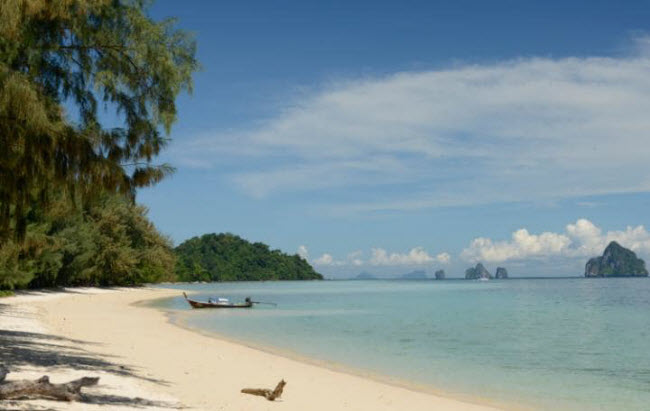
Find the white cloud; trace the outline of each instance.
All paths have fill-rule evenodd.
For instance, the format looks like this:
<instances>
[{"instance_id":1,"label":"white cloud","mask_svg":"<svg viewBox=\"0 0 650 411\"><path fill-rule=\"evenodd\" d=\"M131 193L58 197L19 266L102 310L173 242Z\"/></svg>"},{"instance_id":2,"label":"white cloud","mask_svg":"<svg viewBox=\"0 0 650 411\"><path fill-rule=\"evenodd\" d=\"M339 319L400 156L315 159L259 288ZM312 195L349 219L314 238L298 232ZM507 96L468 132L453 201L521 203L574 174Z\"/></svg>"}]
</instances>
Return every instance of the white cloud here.
<instances>
[{"instance_id":1,"label":"white cloud","mask_svg":"<svg viewBox=\"0 0 650 411\"><path fill-rule=\"evenodd\" d=\"M325 253L313 261L316 265L328 266L333 265L337 265L331 255L327 253Z\"/></svg>"},{"instance_id":2,"label":"white cloud","mask_svg":"<svg viewBox=\"0 0 650 411\"><path fill-rule=\"evenodd\" d=\"M424 265L436 262L439 262L445 264L450 261L450 255L447 253L443 253L439 254L435 257L433 257L421 247L415 247L407 253L388 253L385 249L379 248L373 248L369 264L377 266L389 266L412 265Z\"/></svg>"},{"instance_id":3,"label":"white cloud","mask_svg":"<svg viewBox=\"0 0 650 411\"><path fill-rule=\"evenodd\" d=\"M488 238L479 237L472 240L469 247L462 251L461 257L470 261L481 261L494 262L523 259L531 257L535 257L555 255L559 253L572 242L566 235L547 232L537 235L532 235L525 229L519 229L512 234L512 240L495 242Z\"/></svg>"},{"instance_id":4,"label":"white cloud","mask_svg":"<svg viewBox=\"0 0 650 411\"><path fill-rule=\"evenodd\" d=\"M416 247L411 249L408 253L390 253L384 249L380 248L373 248L371 251L371 257L367 261L363 259L363 252L358 250L348 253L345 259L335 259L330 253L325 253L313 260L314 265L329 266L351 266L358 267L366 265L379 266L397 266L424 265L434 263L449 264L451 260L450 254L446 252L439 253L434 258L422 247Z\"/></svg>"},{"instance_id":5,"label":"white cloud","mask_svg":"<svg viewBox=\"0 0 650 411\"><path fill-rule=\"evenodd\" d=\"M304 245L300 245L298 248L297 253L299 256L306 260L310 259L309 258L309 253L307 247Z\"/></svg>"},{"instance_id":6,"label":"white cloud","mask_svg":"<svg viewBox=\"0 0 650 411\"><path fill-rule=\"evenodd\" d=\"M378 187L388 184L401 186L403 190L376 190L374 197L365 190L352 190L345 204L335 205L340 213L426 208L434 206L529 200L650 190L650 170L646 167L650 149L647 138L650 127L650 38L637 39L634 55L612 58L527 58L492 64L457 66L449 69L399 73L383 77L354 80L326 86L311 95L304 95L279 109L277 114L253 129L214 134L178 147L174 154L181 163L220 166L227 162L231 182L251 196L262 197L285 191L308 190L334 190L359 186Z\"/></svg>"},{"instance_id":7,"label":"white cloud","mask_svg":"<svg viewBox=\"0 0 650 411\"><path fill-rule=\"evenodd\" d=\"M438 254L435 259L439 262L443 264L449 264L451 261L451 257L449 253L445 252Z\"/></svg>"},{"instance_id":8,"label":"white cloud","mask_svg":"<svg viewBox=\"0 0 650 411\"><path fill-rule=\"evenodd\" d=\"M601 254L609 242L614 241L637 252L650 253L650 233L641 225L634 227L629 226L623 231L610 231L604 234L601 229L587 219L579 219L573 224L568 224L564 233L545 232L538 235L531 234L524 228L515 231L510 241L494 241L489 238L478 237L472 240L468 248L464 249L460 256L465 260L474 262L478 261L493 262L514 261L532 258L560 257L577 258L589 257Z\"/></svg>"},{"instance_id":9,"label":"white cloud","mask_svg":"<svg viewBox=\"0 0 650 411\"><path fill-rule=\"evenodd\" d=\"M348 263L354 266L361 266L365 263L364 262L362 258L362 251L358 250L352 252L348 254L347 259Z\"/></svg>"},{"instance_id":10,"label":"white cloud","mask_svg":"<svg viewBox=\"0 0 650 411\"><path fill-rule=\"evenodd\" d=\"M640 225L635 227L628 226L625 230L608 232L605 236L605 240L600 244L606 244L612 241L618 241L620 244L633 250L645 254L650 254L650 234L643 225Z\"/></svg>"},{"instance_id":11,"label":"white cloud","mask_svg":"<svg viewBox=\"0 0 650 411\"><path fill-rule=\"evenodd\" d=\"M330 253L325 253L318 258L312 261L315 265L328 266L360 266L364 264L361 251L353 251L346 256L348 257L344 260L336 260Z\"/></svg>"}]
</instances>

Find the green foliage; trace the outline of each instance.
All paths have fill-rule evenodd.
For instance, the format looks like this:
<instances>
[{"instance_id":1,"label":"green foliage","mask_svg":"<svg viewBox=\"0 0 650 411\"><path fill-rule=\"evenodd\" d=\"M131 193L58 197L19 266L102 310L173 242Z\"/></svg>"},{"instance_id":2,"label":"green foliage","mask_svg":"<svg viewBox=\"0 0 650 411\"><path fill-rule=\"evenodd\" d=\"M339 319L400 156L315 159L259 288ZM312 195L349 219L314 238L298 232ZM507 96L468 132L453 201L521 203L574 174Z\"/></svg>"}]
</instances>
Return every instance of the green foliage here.
<instances>
[{"instance_id":1,"label":"green foliage","mask_svg":"<svg viewBox=\"0 0 650 411\"><path fill-rule=\"evenodd\" d=\"M297 255L288 255L278 250L270 250L268 246L262 243L251 243L233 234L207 234L200 237L195 237L184 242L176 248L177 259L176 270L178 279L182 281L246 281L269 280L303 280L322 279L322 275L314 271L307 261Z\"/></svg>"},{"instance_id":2,"label":"green foliage","mask_svg":"<svg viewBox=\"0 0 650 411\"><path fill-rule=\"evenodd\" d=\"M189 35L174 28L174 20L155 22L147 14L147 2L142 0L3 0L0 9L0 240L14 236L22 241L27 229L27 212L34 197L45 206L49 190L68 192L70 198L82 197L86 202L106 192L134 196L135 188L154 184L173 170L168 165L156 166L151 161L166 144L161 128L168 134L176 115L175 97L182 91L191 89L191 76L198 66L195 57L195 43ZM122 125L111 129L101 124L98 107L115 111ZM8 250L1 258L15 259ZM30 272L30 267L21 267L21 271ZM75 109L67 113L63 106Z\"/></svg>"},{"instance_id":3,"label":"green foliage","mask_svg":"<svg viewBox=\"0 0 650 411\"><path fill-rule=\"evenodd\" d=\"M12 289L25 287L34 276L34 262L29 254L30 247L28 243L22 244L18 244L10 240L0 245L0 289Z\"/></svg>"},{"instance_id":4,"label":"green foliage","mask_svg":"<svg viewBox=\"0 0 650 411\"><path fill-rule=\"evenodd\" d=\"M14 292L9 290L0 290L0 298L13 296L14 294Z\"/></svg>"},{"instance_id":5,"label":"green foliage","mask_svg":"<svg viewBox=\"0 0 650 411\"><path fill-rule=\"evenodd\" d=\"M135 205L129 200L121 196L103 196L81 210L66 201L53 201L47 212L35 206L26 214L28 222L25 241L19 243L10 240L0 244L0 289L31 288L62 286L97 286L138 285L143 283L173 280L175 260L170 240L159 234L146 216L146 208Z\"/></svg>"}]
</instances>

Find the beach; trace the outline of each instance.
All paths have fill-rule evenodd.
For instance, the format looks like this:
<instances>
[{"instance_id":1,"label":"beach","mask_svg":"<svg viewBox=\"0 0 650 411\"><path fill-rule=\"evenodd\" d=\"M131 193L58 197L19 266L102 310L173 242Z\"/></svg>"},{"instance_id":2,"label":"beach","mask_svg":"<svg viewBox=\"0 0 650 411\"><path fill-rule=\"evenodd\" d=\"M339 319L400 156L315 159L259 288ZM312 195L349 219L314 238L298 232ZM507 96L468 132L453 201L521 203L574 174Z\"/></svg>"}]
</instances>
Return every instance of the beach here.
<instances>
[{"instance_id":1,"label":"beach","mask_svg":"<svg viewBox=\"0 0 650 411\"><path fill-rule=\"evenodd\" d=\"M171 323L163 311L145 306L142 302L178 295L178 290L140 288L136 289L71 289L61 292L28 292L0 300L1 359L11 370L6 380L37 378L48 374L52 382L59 383L84 376L99 376L99 386L84 389L89 402L68 404L50 401L14 401L0 406L12 409L60 409L81 410L132 409L271 410L490 410L489 406L419 391L312 364L189 330ZM272 403L262 397L242 394L241 388L273 388L283 378L287 383L282 397Z\"/></svg>"}]
</instances>

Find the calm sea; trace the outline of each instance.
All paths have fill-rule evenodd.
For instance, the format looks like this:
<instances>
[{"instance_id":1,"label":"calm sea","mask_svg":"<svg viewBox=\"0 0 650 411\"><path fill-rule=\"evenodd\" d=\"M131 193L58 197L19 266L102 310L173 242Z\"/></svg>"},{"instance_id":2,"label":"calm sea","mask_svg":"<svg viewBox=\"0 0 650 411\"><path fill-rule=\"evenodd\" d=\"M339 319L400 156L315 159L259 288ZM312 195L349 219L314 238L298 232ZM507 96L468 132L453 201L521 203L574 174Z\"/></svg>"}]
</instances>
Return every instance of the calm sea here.
<instances>
[{"instance_id":1,"label":"calm sea","mask_svg":"<svg viewBox=\"0 0 650 411\"><path fill-rule=\"evenodd\" d=\"M236 339L421 385L430 386L452 395L480 397L500 403L515 404L542 409L650 409L650 278L637 279L515 279L484 282L472 281L354 281L231 283L171 286L191 292L198 300L217 295L239 300L251 295L254 300L276 302L278 307L260 305L251 310L190 310L181 297L159 301L159 306L171 310L188 326L215 332Z\"/></svg>"}]
</instances>

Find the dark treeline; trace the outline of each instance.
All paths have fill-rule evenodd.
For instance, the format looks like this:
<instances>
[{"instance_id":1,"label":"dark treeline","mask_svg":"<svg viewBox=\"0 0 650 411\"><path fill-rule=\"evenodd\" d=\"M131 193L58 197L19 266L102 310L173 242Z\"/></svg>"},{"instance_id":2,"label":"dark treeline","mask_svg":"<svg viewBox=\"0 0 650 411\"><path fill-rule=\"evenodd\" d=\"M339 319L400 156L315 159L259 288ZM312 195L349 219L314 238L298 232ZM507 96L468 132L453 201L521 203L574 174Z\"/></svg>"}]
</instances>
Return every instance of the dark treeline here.
<instances>
[{"instance_id":1,"label":"dark treeline","mask_svg":"<svg viewBox=\"0 0 650 411\"><path fill-rule=\"evenodd\" d=\"M106 195L83 207L73 205L69 201L55 200L45 209L32 206L26 213L26 232L23 241L7 240L0 247L0 289L55 287L60 286L93 286L136 285L144 283L174 280L173 269L175 259L170 240L160 234L146 216L146 209L119 195Z\"/></svg>"},{"instance_id":2,"label":"dark treeline","mask_svg":"<svg viewBox=\"0 0 650 411\"><path fill-rule=\"evenodd\" d=\"M297 255L288 255L261 243L252 243L232 234L208 234L185 241L174 250L169 239L159 233L146 216L146 208L135 204L120 195L107 195L88 206L74 206L68 201L54 200L46 210L31 207L26 213L26 233L23 241L7 240L0 247L0 289L35 288L65 286L103 286L136 285L166 281L244 281L267 280L300 280L323 279L304 259Z\"/></svg>"},{"instance_id":3,"label":"dark treeline","mask_svg":"<svg viewBox=\"0 0 650 411\"><path fill-rule=\"evenodd\" d=\"M292 279L317 277L307 262L296 256L286 256L261 244L250 245L232 236L216 237L222 246L215 254L183 253L178 265L170 240L160 234L146 216L146 209L136 204L137 189L155 184L173 171L171 166L153 162L167 144L171 128L176 119L176 98L182 91L191 91L193 74L198 68L195 42L191 35L176 28L174 18L155 22L148 14L148 1L132 0L3 0L0 6L0 290L75 285L132 285L178 279L188 280ZM110 124L102 123L106 117L112 119Z\"/></svg>"},{"instance_id":4,"label":"dark treeline","mask_svg":"<svg viewBox=\"0 0 650 411\"><path fill-rule=\"evenodd\" d=\"M302 280L323 279L322 275L314 271L306 260L297 255L288 255L278 250L270 250L266 244L260 243L251 243L233 234L207 234L200 237L195 237L184 242L176 248L177 259L177 279L184 281L240 281L263 280Z\"/></svg>"},{"instance_id":5,"label":"dark treeline","mask_svg":"<svg viewBox=\"0 0 650 411\"><path fill-rule=\"evenodd\" d=\"M193 74L199 66L195 58L195 42L191 35L175 28L174 19L155 21L148 14L148 2L136 0L4 0L0 6L0 289L70 285L130 285L173 278L174 257L169 240L159 234L146 217L146 210L135 203L137 189L155 184L174 170L168 165L153 162L168 142L171 126L176 119L176 98L181 91L191 91Z\"/></svg>"}]
</instances>

